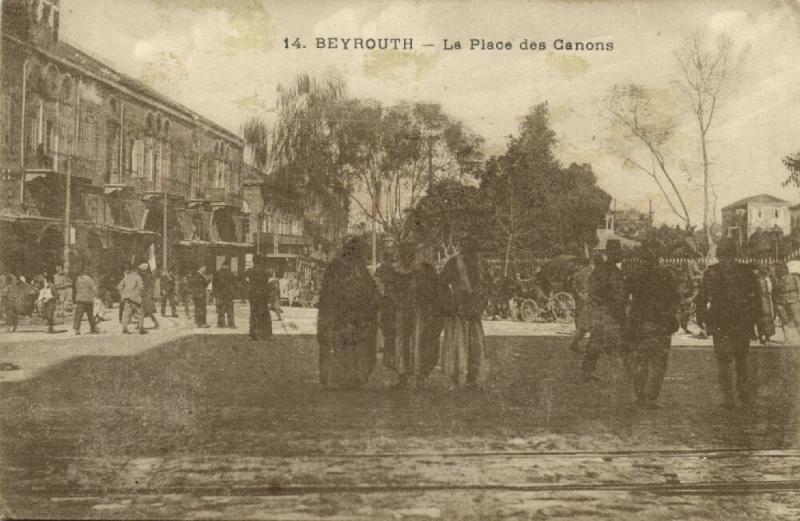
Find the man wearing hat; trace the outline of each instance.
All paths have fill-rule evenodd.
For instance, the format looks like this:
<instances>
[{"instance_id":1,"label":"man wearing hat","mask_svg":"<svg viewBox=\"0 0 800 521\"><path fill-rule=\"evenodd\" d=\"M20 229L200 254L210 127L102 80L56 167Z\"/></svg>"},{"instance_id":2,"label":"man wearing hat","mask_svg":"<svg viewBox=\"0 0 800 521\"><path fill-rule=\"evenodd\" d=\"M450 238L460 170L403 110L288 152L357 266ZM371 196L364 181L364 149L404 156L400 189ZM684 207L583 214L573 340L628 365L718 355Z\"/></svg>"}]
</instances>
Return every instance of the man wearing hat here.
<instances>
[{"instance_id":1,"label":"man wearing hat","mask_svg":"<svg viewBox=\"0 0 800 521\"><path fill-rule=\"evenodd\" d=\"M236 285L235 277L230 269L230 263L226 260L216 274L213 281L213 295L216 301L217 323L217 328L235 328L234 309L234 300Z\"/></svg>"},{"instance_id":2,"label":"man wearing hat","mask_svg":"<svg viewBox=\"0 0 800 521\"><path fill-rule=\"evenodd\" d=\"M740 402L745 403L749 402L748 373L747 360L749 349L750 337L754 326L757 306L758 282L752 270L746 264L739 264L735 262L736 246L732 240L723 238L717 246L717 255L719 263L708 268L703 279L703 300L697 303L706 311L708 333L712 334L715 355L718 365L718 376L723 395L722 407L729 409L735 407L733 378L731 364L735 365L736 379L736 389Z\"/></svg>"},{"instance_id":3,"label":"man wearing hat","mask_svg":"<svg viewBox=\"0 0 800 521\"><path fill-rule=\"evenodd\" d=\"M657 257L652 249L643 248L640 268L632 275L629 285L631 300L629 318L630 362L637 405L649 409L659 409L657 401L666 371L671 343L671 335L678 330L679 325L678 320L679 296L677 279L671 271L659 265Z\"/></svg>"},{"instance_id":4,"label":"man wearing hat","mask_svg":"<svg viewBox=\"0 0 800 521\"><path fill-rule=\"evenodd\" d=\"M615 352L622 353L626 350L623 335L626 318L626 311L628 300L628 293L624 277L621 270L622 256L621 243L615 239L609 239L606 244L605 259L596 266L589 279L589 296L588 300L590 311L589 327L591 338L585 349L582 367L586 380L596 380L594 373L600 355L604 350L608 355Z\"/></svg>"}]
</instances>

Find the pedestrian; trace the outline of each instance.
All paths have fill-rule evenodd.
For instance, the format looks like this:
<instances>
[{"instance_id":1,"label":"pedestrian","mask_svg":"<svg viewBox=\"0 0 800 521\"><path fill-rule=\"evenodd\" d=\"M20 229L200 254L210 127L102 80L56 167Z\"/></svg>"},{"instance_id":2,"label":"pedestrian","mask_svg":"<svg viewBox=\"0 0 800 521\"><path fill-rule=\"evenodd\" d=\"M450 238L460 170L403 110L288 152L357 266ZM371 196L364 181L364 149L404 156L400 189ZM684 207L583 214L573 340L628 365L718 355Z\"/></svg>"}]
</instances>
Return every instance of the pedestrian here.
<instances>
[{"instance_id":1,"label":"pedestrian","mask_svg":"<svg viewBox=\"0 0 800 521\"><path fill-rule=\"evenodd\" d=\"M729 409L735 407L733 378L731 364L735 366L736 380L736 390L741 403L749 403L751 395L748 382L748 356L751 336L756 317L758 288L758 282L749 266L735 263L736 244L731 240L724 237L717 246L718 264L711 266L707 269L703 279L705 301L700 303L706 310L708 332L712 335L715 355L717 361L719 382L723 395L722 407Z\"/></svg>"},{"instance_id":2,"label":"pedestrian","mask_svg":"<svg viewBox=\"0 0 800 521\"><path fill-rule=\"evenodd\" d=\"M283 312L280 301L281 295L280 283L274 271L271 271L269 282L270 286L270 298L271 296L270 310L274 312L277 316L277 321L281 321Z\"/></svg>"},{"instance_id":3,"label":"pedestrian","mask_svg":"<svg viewBox=\"0 0 800 521\"><path fill-rule=\"evenodd\" d=\"M213 295L216 301L217 323L217 328L230 328L235 329L234 308L234 299L236 291L236 279L230 269L230 265L226 260L213 278Z\"/></svg>"},{"instance_id":4,"label":"pedestrian","mask_svg":"<svg viewBox=\"0 0 800 521\"><path fill-rule=\"evenodd\" d=\"M443 337L441 345L441 368L456 386L477 387L484 379L487 372L485 353L485 341L481 318L486 307L488 294L484 285L484 274L475 242L470 238L465 238L461 243L461 251L456 255L447 261L441 273L441 279L448 289L446 298L447 305L444 311Z\"/></svg>"},{"instance_id":5,"label":"pedestrian","mask_svg":"<svg viewBox=\"0 0 800 521\"><path fill-rule=\"evenodd\" d=\"M579 353L582 351L582 343L584 338L589 332L590 315L589 296L589 281L596 265L600 260L593 256L587 260L587 264L572 274L568 280L568 286L571 291L575 301L575 333L569 347L572 352Z\"/></svg>"},{"instance_id":6,"label":"pedestrian","mask_svg":"<svg viewBox=\"0 0 800 521\"><path fill-rule=\"evenodd\" d=\"M416 385L421 387L440 361L441 353L441 336L444 329L445 319L445 312L449 303L448 289L437 273L434 267L424 258L424 245L418 245L415 252L414 267L412 274L413 289L416 301L415 310L415 355L419 361L415 369Z\"/></svg>"},{"instance_id":7,"label":"pedestrian","mask_svg":"<svg viewBox=\"0 0 800 521\"><path fill-rule=\"evenodd\" d=\"M629 285L630 297L629 335L630 357L629 366L632 372L636 404L649 409L659 409L657 401L667 368L672 335L679 327L677 315L680 302L677 280L671 271L659 265L654 251L645 249L643 253L642 265L631 278Z\"/></svg>"},{"instance_id":8,"label":"pedestrian","mask_svg":"<svg viewBox=\"0 0 800 521\"><path fill-rule=\"evenodd\" d=\"M378 298L376 286L367 268L365 246L360 238L350 236L345 239L341 252L326 268L323 275L318 315L317 336L319 347L319 373L322 386L328 389L352 389L365 385L374 369L376 361L377 310Z\"/></svg>"},{"instance_id":9,"label":"pedestrian","mask_svg":"<svg viewBox=\"0 0 800 521\"><path fill-rule=\"evenodd\" d=\"M297 278L297 274L293 273L289 278L287 284L287 296L289 304L289 307L293 307L298 299L299 295L299 282Z\"/></svg>"},{"instance_id":10,"label":"pedestrian","mask_svg":"<svg viewBox=\"0 0 800 521\"><path fill-rule=\"evenodd\" d=\"M72 281L65 272L62 265L58 265L56 268L56 272L53 277L55 289L55 291L58 295L57 309L56 313L58 317L63 317L66 315L67 301L71 294Z\"/></svg>"},{"instance_id":11,"label":"pedestrian","mask_svg":"<svg viewBox=\"0 0 800 521\"><path fill-rule=\"evenodd\" d=\"M156 304L155 300L156 290L156 279L151 270L149 264L143 263L140 267L141 275L143 284L142 297L142 310L143 318L150 318L154 324L154 329L159 329L159 323L156 317Z\"/></svg>"},{"instance_id":12,"label":"pedestrian","mask_svg":"<svg viewBox=\"0 0 800 521\"><path fill-rule=\"evenodd\" d=\"M73 328L76 335L80 335L80 326L84 314L86 314L90 329L90 333L94 334L98 333L96 326L94 312L94 301L97 295L97 287L95 281L88 274L85 268L81 267L78 271L79 275L75 281L73 291L73 302L75 303L73 319Z\"/></svg>"},{"instance_id":13,"label":"pedestrian","mask_svg":"<svg viewBox=\"0 0 800 521\"><path fill-rule=\"evenodd\" d=\"M191 308L192 298L189 283L189 275L184 274L177 279L177 291L178 297L184 307L185 314L187 319L192 318L192 312Z\"/></svg>"},{"instance_id":14,"label":"pedestrian","mask_svg":"<svg viewBox=\"0 0 800 521\"><path fill-rule=\"evenodd\" d=\"M393 243L385 245L381 264L376 270L374 275L378 292L379 304L378 310L380 331L382 342L383 362L385 366L394 369L395 365L398 315L398 298L400 290L400 275L397 269L397 254L396 247Z\"/></svg>"},{"instance_id":15,"label":"pedestrian","mask_svg":"<svg viewBox=\"0 0 800 521\"><path fill-rule=\"evenodd\" d=\"M58 298L51 280L46 279L40 282L40 288L38 296L38 302L41 316L47 324L49 334L55 333L54 326L54 316Z\"/></svg>"},{"instance_id":16,"label":"pedestrian","mask_svg":"<svg viewBox=\"0 0 800 521\"><path fill-rule=\"evenodd\" d=\"M171 312L171 317L177 317L176 286L175 273L171 270L166 270L161 278L161 313L162 317L166 316L167 305L169 305Z\"/></svg>"},{"instance_id":17,"label":"pedestrian","mask_svg":"<svg viewBox=\"0 0 800 521\"><path fill-rule=\"evenodd\" d=\"M120 294L121 304L123 308L122 329L122 334L129 334L128 325L130 324L131 318L135 319L139 334L146 334L143 324L142 295L144 288L143 280L139 272L145 272L149 267L145 262L139 266L139 270L133 269L129 269L117 287Z\"/></svg>"},{"instance_id":18,"label":"pedestrian","mask_svg":"<svg viewBox=\"0 0 800 521\"><path fill-rule=\"evenodd\" d=\"M771 342L771 338L775 333L775 318L773 302L773 287L769 267L756 265L754 268L754 274L758 280L756 330L757 338L762 345L766 345Z\"/></svg>"},{"instance_id":19,"label":"pedestrian","mask_svg":"<svg viewBox=\"0 0 800 521\"><path fill-rule=\"evenodd\" d=\"M207 323L206 312L206 307L207 299L206 290L208 282L206 275L206 267L202 265L186 280L191 297L194 310L194 314L196 327L205 328L209 327Z\"/></svg>"},{"instance_id":20,"label":"pedestrian","mask_svg":"<svg viewBox=\"0 0 800 521\"><path fill-rule=\"evenodd\" d=\"M254 259L254 266L246 274L246 280L248 287L248 297L250 308L250 324L249 333L251 340L266 340L272 337L272 326L269 308L271 300L271 289L269 281L269 274L266 269L266 260L262 255L257 255Z\"/></svg>"},{"instance_id":21,"label":"pedestrian","mask_svg":"<svg viewBox=\"0 0 800 521\"><path fill-rule=\"evenodd\" d=\"M800 278L795 274L790 273L788 267L785 263L779 263L775 265L775 282L773 290L773 294L774 306L781 323L785 338L785 343L792 345L797 345L800 341Z\"/></svg>"},{"instance_id":22,"label":"pedestrian","mask_svg":"<svg viewBox=\"0 0 800 521\"><path fill-rule=\"evenodd\" d=\"M628 296L625 279L621 270L622 258L621 244L618 240L610 239L606 242L605 260L597 265L589 279L589 303L590 313L589 322L590 340L585 347L584 358L582 367L585 380L599 380L594 373L601 353L625 355L626 345L623 334L626 323Z\"/></svg>"},{"instance_id":23,"label":"pedestrian","mask_svg":"<svg viewBox=\"0 0 800 521\"><path fill-rule=\"evenodd\" d=\"M125 300L120 296L119 302L118 319L121 325L123 321L124 311ZM123 280L127 276L131 269L128 265L123 268Z\"/></svg>"}]
</instances>

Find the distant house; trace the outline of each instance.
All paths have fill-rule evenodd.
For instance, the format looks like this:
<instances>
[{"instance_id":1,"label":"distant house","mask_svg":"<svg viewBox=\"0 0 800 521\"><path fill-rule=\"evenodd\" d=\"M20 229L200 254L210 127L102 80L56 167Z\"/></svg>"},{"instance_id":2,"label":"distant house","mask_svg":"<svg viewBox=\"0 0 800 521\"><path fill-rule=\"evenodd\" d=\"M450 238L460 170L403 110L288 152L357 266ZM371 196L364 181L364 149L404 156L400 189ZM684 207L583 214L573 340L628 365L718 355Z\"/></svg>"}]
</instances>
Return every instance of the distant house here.
<instances>
[{"instance_id":1,"label":"distant house","mask_svg":"<svg viewBox=\"0 0 800 521\"><path fill-rule=\"evenodd\" d=\"M613 209L608 211L604 221L596 231L596 235L598 240L595 250L604 251L608 240L611 239L618 240L623 249L632 249L640 246L641 242L616 234L616 224L621 212Z\"/></svg>"},{"instance_id":2,"label":"distant house","mask_svg":"<svg viewBox=\"0 0 800 521\"><path fill-rule=\"evenodd\" d=\"M726 236L737 240L740 245L746 243L756 231L780 231L783 236L791 233L792 225L790 209L790 203L779 198L766 194L760 194L742 199L724 207L722 211L722 229Z\"/></svg>"}]
</instances>

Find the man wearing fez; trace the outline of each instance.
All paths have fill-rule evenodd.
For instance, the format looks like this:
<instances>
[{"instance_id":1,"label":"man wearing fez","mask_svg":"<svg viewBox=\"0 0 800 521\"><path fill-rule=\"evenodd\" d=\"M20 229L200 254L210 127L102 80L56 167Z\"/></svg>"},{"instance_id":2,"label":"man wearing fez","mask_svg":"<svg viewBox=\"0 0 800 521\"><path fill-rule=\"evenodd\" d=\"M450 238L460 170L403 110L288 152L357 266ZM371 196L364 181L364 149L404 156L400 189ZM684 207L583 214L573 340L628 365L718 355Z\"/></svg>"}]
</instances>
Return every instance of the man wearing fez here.
<instances>
[{"instance_id":1,"label":"man wearing fez","mask_svg":"<svg viewBox=\"0 0 800 521\"><path fill-rule=\"evenodd\" d=\"M750 266L735 262L736 244L731 240L724 237L717 246L717 255L719 263L708 268L703 279L703 300L697 303L706 311L707 328L713 339L714 350L718 365L718 376L723 395L722 407L729 409L735 407L733 378L731 364L735 365L736 379L736 390L741 403L747 403L750 398L748 383L748 356L750 339L756 318L758 282Z\"/></svg>"},{"instance_id":2,"label":"man wearing fez","mask_svg":"<svg viewBox=\"0 0 800 521\"><path fill-rule=\"evenodd\" d=\"M583 364L584 377L588 380L598 380L594 373L601 353L611 354L615 352L624 354L626 346L623 335L626 322L626 311L628 300L628 293L625 280L621 270L622 258L621 243L615 239L609 239L606 244L605 259L596 266L589 279L589 289L588 302L590 311L589 328L591 338L585 349Z\"/></svg>"}]
</instances>

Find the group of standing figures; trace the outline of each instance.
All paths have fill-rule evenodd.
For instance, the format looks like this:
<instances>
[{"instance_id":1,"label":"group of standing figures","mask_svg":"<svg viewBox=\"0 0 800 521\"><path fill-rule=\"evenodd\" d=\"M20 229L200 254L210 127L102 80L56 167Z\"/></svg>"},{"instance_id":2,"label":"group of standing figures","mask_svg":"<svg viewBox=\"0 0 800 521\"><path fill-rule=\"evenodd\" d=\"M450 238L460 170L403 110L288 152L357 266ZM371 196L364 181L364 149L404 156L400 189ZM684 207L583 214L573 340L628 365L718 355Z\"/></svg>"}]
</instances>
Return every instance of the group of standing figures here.
<instances>
[{"instance_id":1,"label":"group of standing figures","mask_svg":"<svg viewBox=\"0 0 800 521\"><path fill-rule=\"evenodd\" d=\"M598 360L603 353L621 356L625 367L632 377L637 404L647 408L658 408L657 400L667 368L671 336L680 326L680 296L677 277L666 266L660 266L655 256L644 253L641 264L626 277L621 270L622 257L618 241L608 241L605 259L596 261L594 267L577 273L574 277L583 290L577 290L576 340L588 332L590 337L584 348L582 367L586 378L592 380ZM748 356L752 332L761 315L759 279L751 266L735 262L736 246L729 239L723 239L717 246L718 264L710 266L704 273L697 303L697 313L703 317L706 329L713 338L713 346L718 369L718 378L723 397L722 406L728 408L736 406L736 397L742 403L749 403L752 393L748 379Z\"/></svg>"},{"instance_id":2,"label":"group of standing figures","mask_svg":"<svg viewBox=\"0 0 800 521\"><path fill-rule=\"evenodd\" d=\"M398 385L420 387L438 364L455 385L478 386L486 371L484 339L481 318L486 301L478 255L468 242L460 253L448 261L439 274L424 258L421 248L411 243L399 245L399 251L389 248L374 276L368 272L364 242L352 236L346 240L339 256L330 263L323 274L319 304L318 331L320 381L324 387L335 389L356 388L365 385L376 366L379 340L383 347L383 363L398 374Z\"/></svg>"}]
</instances>

